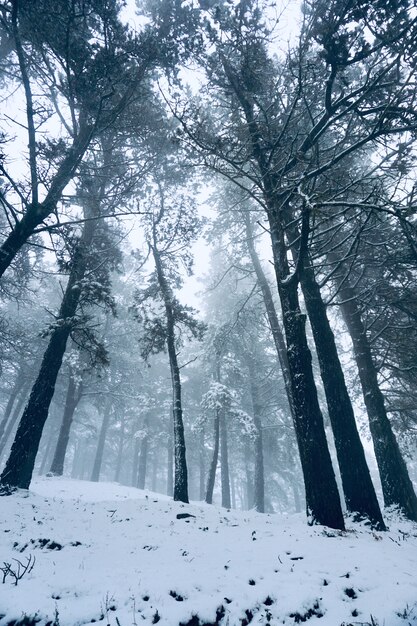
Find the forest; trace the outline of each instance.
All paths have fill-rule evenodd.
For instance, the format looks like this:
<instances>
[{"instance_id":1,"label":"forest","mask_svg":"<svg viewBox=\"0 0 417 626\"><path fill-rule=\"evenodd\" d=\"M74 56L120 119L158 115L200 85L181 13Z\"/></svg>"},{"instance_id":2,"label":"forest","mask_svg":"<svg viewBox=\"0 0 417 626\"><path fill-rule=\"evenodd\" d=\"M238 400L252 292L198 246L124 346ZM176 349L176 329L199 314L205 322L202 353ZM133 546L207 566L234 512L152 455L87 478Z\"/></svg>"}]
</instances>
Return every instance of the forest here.
<instances>
[{"instance_id":1,"label":"forest","mask_svg":"<svg viewBox=\"0 0 417 626\"><path fill-rule=\"evenodd\" d=\"M127 619L107 597L98 619L59 610L60 592L51 618L35 604L29 610L15 604L43 593L23 586L53 580L52 561L38 564L58 528L82 527L82 502L94 512L94 502L128 500L145 530L170 511L182 524L184 539L194 523L240 527L213 550L230 545L239 554L241 524L249 524L252 544L261 528L267 538L278 515L312 555L333 550L314 543L318 537L336 537L343 560L343 539L357 532L356 551L368 554L367 542L381 541L380 563L396 562L395 549L405 540L417 566L417 210L417 10L413 0L128 0L1 0L0 5L0 460L0 499L4 532L16 532L0 541L0 625L72 625L104 620L116 626L136 625L135 611ZM157 602L143 623L196 626L298 623L319 620L325 626L417 624L417 585L390 581L403 589L395 619L387 612L376 618L377 598L359 622L353 608L349 617L320 608L318 599L301 609L273 613L274 597L248 599L231 614L226 597L208 609L208 617L191 608L185 617ZM38 539L30 520L46 498L58 508L36 523L50 525L48 538ZM166 566L175 579L175 558L167 565L156 560L147 567L153 581ZM123 534L115 560L132 549ZM169 589L170 598L182 603L188 594ZM352 601L358 598L354 586L341 591ZM91 542L108 531L91 528ZM67 515L55 504L61 492Z\"/></svg>"}]
</instances>

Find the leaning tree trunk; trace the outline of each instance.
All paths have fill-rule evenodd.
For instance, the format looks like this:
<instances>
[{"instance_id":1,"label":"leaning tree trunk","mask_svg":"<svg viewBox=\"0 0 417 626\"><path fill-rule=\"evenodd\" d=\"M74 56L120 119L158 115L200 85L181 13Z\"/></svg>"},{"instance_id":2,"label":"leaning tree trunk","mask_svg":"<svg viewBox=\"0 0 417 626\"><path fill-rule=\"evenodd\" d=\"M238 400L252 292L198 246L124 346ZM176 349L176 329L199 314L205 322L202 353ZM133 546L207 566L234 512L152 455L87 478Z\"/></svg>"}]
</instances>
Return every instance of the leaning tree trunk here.
<instances>
[{"instance_id":1,"label":"leaning tree trunk","mask_svg":"<svg viewBox=\"0 0 417 626\"><path fill-rule=\"evenodd\" d=\"M254 243L254 236L249 214L246 212L244 213L246 233L246 240L249 253L251 260L261 292L267 316L283 377L285 389L291 417L295 417L292 398L291 385L285 339L282 332L270 286L259 259Z\"/></svg>"},{"instance_id":2,"label":"leaning tree trunk","mask_svg":"<svg viewBox=\"0 0 417 626\"><path fill-rule=\"evenodd\" d=\"M325 432L323 419L318 400L317 390L314 379L311 353L308 346L305 327L306 318L301 312L298 296L298 279L294 274L291 278L287 258L287 252L280 217L272 210L269 215L271 238L278 289L281 303L286 340L288 364L291 384L291 394L294 417L294 423L304 480L307 512L310 523L317 523L344 530L344 522L338 490Z\"/></svg>"},{"instance_id":3,"label":"leaning tree trunk","mask_svg":"<svg viewBox=\"0 0 417 626\"><path fill-rule=\"evenodd\" d=\"M305 483L307 512L311 523L317 523L344 530L344 522L337 485L326 438L323 419L319 404L312 366L312 358L307 342L305 327L305 316L300 312L296 281L284 284L278 279L286 335L288 360L291 377L292 394L295 417L295 428Z\"/></svg>"},{"instance_id":4,"label":"leaning tree trunk","mask_svg":"<svg viewBox=\"0 0 417 626\"><path fill-rule=\"evenodd\" d=\"M20 393L12 413L9 419L2 437L0 440L0 460L4 453L6 446L14 427L17 422L26 399L30 388L31 381L29 379L25 384Z\"/></svg>"},{"instance_id":5,"label":"leaning tree trunk","mask_svg":"<svg viewBox=\"0 0 417 626\"><path fill-rule=\"evenodd\" d=\"M215 410L214 427L214 444L213 453L208 476L205 500L208 504L212 504L213 500L213 496L216 474L217 467L219 454L220 434L220 409L216 408Z\"/></svg>"},{"instance_id":6,"label":"leaning tree trunk","mask_svg":"<svg viewBox=\"0 0 417 626\"><path fill-rule=\"evenodd\" d=\"M69 380L64 411L63 418L54 455L50 470L51 473L57 476L62 476L64 467L65 458L69 441L70 432L73 421L74 414L77 406L81 398L82 392L82 382L77 383L77 382L72 372L70 372Z\"/></svg>"},{"instance_id":7,"label":"leaning tree trunk","mask_svg":"<svg viewBox=\"0 0 417 626\"><path fill-rule=\"evenodd\" d=\"M48 192L42 202L33 202L28 205L25 213L20 221L16 223L0 247L0 278L4 274L21 248L33 234L35 230L49 215L55 211L64 189L74 176L79 163L87 149L91 140L93 128L83 123L70 149L58 168L49 187Z\"/></svg>"},{"instance_id":8,"label":"leaning tree trunk","mask_svg":"<svg viewBox=\"0 0 417 626\"><path fill-rule=\"evenodd\" d=\"M230 510L231 506L230 483L229 470L228 449L227 432L226 411L223 407L220 411L220 451L221 473L222 506Z\"/></svg>"},{"instance_id":9,"label":"leaning tree trunk","mask_svg":"<svg viewBox=\"0 0 417 626\"><path fill-rule=\"evenodd\" d=\"M346 277L337 276L336 280L339 286L340 306L344 320L352 340L354 355L357 365L365 404L369 420L369 424L382 486L385 506L395 506L400 508L406 517L417 522L417 498L404 461L387 415L383 394L381 392L369 342L359 306L354 289L350 286Z\"/></svg>"},{"instance_id":10,"label":"leaning tree trunk","mask_svg":"<svg viewBox=\"0 0 417 626\"><path fill-rule=\"evenodd\" d=\"M0 441L6 429L15 402L22 390L25 385L25 380L22 372L24 367L20 366L17 372L15 380L9 397L6 405L3 417L0 423Z\"/></svg>"},{"instance_id":11,"label":"leaning tree trunk","mask_svg":"<svg viewBox=\"0 0 417 626\"><path fill-rule=\"evenodd\" d=\"M98 482L100 475L104 452L105 443L110 421L112 405L111 398L108 398L107 402L105 406L104 411L103 418L100 430L94 462L91 477L91 481Z\"/></svg>"},{"instance_id":12,"label":"leaning tree trunk","mask_svg":"<svg viewBox=\"0 0 417 626\"><path fill-rule=\"evenodd\" d=\"M188 476L186 458L186 449L184 432L181 391L181 380L177 357L175 331L175 322L171 290L165 277L164 271L159 253L155 241L152 250L156 268L158 280L162 295L165 307L166 319L166 341L170 365L173 399L174 443L174 500L188 503Z\"/></svg>"},{"instance_id":13,"label":"leaning tree trunk","mask_svg":"<svg viewBox=\"0 0 417 626\"><path fill-rule=\"evenodd\" d=\"M0 484L28 489L31 480L36 457L43 430L48 414L55 388L56 381L60 370L68 339L81 294L81 286L87 266L87 259L95 228L95 220L85 221L82 236L76 248L73 258L71 271L57 319L51 332L49 342L41 363L39 374L32 388L28 403L20 421L7 463L0 477Z\"/></svg>"},{"instance_id":14,"label":"leaning tree trunk","mask_svg":"<svg viewBox=\"0 0 417 626\"><path fill-rule=\"evenodd\" d=\"M306 492L306 501L309 523L317 523L344 530L344 521L334 472L325 433L323 419L318 400L312 367L312 360L306 337L305 318L301 313L298 297L298 288L299 278L296 271L291 277L285 233L283 196L280 195L281 180L276 177L262 139L262 131L259 127L253 101L248 95L237 75L224 56L222 60L224 69L230 85L239 101L249 135L251 154L258 167L262 182L262 191L267 209L275 271L282 310L286 341L288 364L291 382L291 396L293 401L294 423L300 455ZM304 252L308 234L309 213L303 213L303 236L300 241L300 255Z\"/></svg>"},{"instance_id":15,"label":"leaning tree trunk","mask_svg":"<svg viewBox=\"0 0 417 626\"><path fill-rule=\"evenodd\" d=\"M311 265L306 265L301 275L301 285L305 303L314 338L328 408L328 412L332 428L347 509L358 519L368 519L373 527L379 530L385 530L385 526L368 467L356 423L352 405L346 385L333 333L328 320L325 305Z\"/></svg>"}]
</instances>

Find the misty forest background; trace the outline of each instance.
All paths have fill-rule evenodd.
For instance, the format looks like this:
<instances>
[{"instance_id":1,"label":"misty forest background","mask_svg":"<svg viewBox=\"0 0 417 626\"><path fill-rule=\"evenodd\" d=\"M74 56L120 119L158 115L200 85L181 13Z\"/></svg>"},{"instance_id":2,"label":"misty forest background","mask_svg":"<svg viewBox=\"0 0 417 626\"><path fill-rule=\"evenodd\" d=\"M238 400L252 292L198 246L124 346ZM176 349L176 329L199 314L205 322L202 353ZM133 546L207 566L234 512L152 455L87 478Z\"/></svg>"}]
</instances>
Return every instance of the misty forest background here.
<instances>
[{"instance_id":1,"label":"misty forest background","mask_svg":"<svg viewBox=\"0 0 417 626\"><path fill-rule=\"evenodd\" d=\"M29 485L34 473L119 482L168 494L185 503L189 498L263 512L307 510L309 522L344 529L343 510L383 531L383 507L397 507L408 519L417 521L417 500L412 482L417 480L417 251L415 167L417 132L417 16L409 0L309 0L283 7L265 0L143 0L133 9L116 0L3 0L0 4L0 76L2 91L0 186L1 217L0 419L1 489L6 496ZM196 254L199 282L190 279Z\"/></svg>"}]
</instances>

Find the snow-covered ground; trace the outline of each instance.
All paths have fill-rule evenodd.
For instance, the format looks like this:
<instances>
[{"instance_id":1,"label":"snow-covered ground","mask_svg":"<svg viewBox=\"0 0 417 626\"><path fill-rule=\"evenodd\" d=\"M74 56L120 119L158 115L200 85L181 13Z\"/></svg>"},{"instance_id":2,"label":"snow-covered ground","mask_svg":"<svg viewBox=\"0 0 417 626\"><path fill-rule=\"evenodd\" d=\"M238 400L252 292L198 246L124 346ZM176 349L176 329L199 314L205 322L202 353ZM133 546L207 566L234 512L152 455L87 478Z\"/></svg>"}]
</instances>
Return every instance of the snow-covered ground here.
<instances>
[{"instance_id":1,"label":"snow-covered ground","mask_svg":"<svg viewBox=\"0 0 417 626\"><path fill-rule=\"evenodd\" d=\"M390 532L377 533L352 525L345 534L320 527L308 528L303 516L283 516L231 511L201 504L181 505L163 496L106 483L93 483L50 478L34 481L30 492L1 498L0 549L0 566L16 571L19 560L24 566L29 558L36 560L32 570L23 576L16 586L10 572L0 586L0 626L27 615L39 617L39 625L72 626L100 621L113 626L144 626L157 623L161 626L214 624L216 620L224 626L271 625L302 623L324 626L405 626L417 624L417 526L391 519ZM177 514L190 513L193 517L177 519Z\"/></svg>"}]
</instances>

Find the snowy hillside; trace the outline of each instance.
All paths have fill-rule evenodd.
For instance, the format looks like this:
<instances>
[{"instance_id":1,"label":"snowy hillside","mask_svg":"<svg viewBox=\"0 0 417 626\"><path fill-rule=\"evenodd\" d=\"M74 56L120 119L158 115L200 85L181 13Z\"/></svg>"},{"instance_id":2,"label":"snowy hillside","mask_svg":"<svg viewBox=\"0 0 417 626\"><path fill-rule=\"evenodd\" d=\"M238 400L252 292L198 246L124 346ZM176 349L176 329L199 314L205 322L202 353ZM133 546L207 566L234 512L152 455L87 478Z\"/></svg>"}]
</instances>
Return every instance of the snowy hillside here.
<instances>
[{"instance_id":1,"label":"snowy hillside","mask_svg":"<svg viewBox=\"0 0 417 626\"><path fill-rule=\"evenodd\" d=\"M354 529L342 534L322 527L307 528L303 517L270 515L230 511L202 504L180 505L163 496L110 484L51 479L36 480L30 493L1 498L0 563L6 571L4 584L0 584L0 624L19 623L24 615L37 617L40 625L71 626L102 621L113 626L145 626L158 623L162 626L217 624L232 626L306 623L327 626L355 625L404 626L417 623L417 527L392 520L389 532L376 534L366 529ZM16 584L4 561L16 573L19 562L25 566L29 558L36 559L32 570L26 573ZM193 517L177 518L188 513Z\"/></svg>"}]
</instances>

